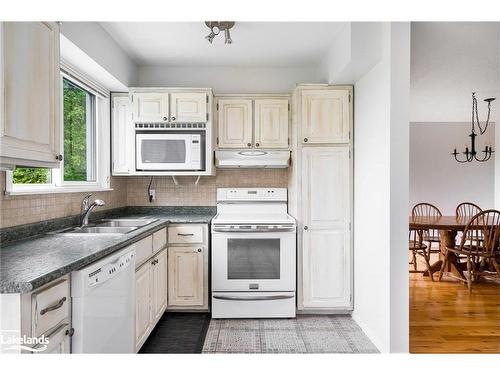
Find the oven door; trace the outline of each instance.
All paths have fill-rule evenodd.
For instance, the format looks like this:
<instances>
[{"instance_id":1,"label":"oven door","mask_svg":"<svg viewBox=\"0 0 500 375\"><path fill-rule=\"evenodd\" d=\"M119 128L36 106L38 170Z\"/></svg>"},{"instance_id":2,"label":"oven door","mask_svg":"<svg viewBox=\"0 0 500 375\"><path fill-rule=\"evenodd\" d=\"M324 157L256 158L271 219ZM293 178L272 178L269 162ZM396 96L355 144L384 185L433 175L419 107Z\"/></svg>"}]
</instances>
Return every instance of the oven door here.
<instances>
[{"instance_id":1,"label":"oven door","mask_svg":"<svg viewBox=\"0 0 500 375\"><path fill-rule=\"evenodd\" d=\"M200 169L201 162L200 153L200 140L199 135L164 133L136 133L136 170L196 170Z\"/></svg>"},{"instance_id":2,"label":"oven door","mask_svg":"<svg viewBox=\"0 0 500 375\"><path fill-rule=\"evenodd\" d=\"M212 230L212 288L213 292L236 291L295 291L296 257L296 233L294 225L281 229L276 229L273 225L270 229L262 226L258 229L243 229L247 226L221 226L213 225Z\"/></svg>"}]
</instances>

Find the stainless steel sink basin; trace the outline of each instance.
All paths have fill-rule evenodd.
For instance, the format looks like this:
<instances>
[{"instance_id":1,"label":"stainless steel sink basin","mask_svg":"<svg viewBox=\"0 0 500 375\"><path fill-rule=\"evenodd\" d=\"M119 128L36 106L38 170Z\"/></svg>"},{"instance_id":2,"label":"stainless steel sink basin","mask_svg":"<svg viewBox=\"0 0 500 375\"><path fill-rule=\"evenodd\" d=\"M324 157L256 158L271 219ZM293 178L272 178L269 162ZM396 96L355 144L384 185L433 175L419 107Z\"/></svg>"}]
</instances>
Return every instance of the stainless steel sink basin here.
<instances>
[{"instance_id":1,"label":"stainless steel sink basin","mask_svg":"<svg viewBox=\"0 0 500 375\"><path fill-rule=\"evenodd\" d=\"M68 235L76 235L89 234L96 235L94 234L116 235L125 234L137 229L137 226L116 227L92 226L87 227L78 227L67 229L57 233L57 234Z\"/></svg>"},{"instance_id":2,"label":"stainless steel sink basin","mask_svg":"<svg viewBox=\"0 0 500 375\"><path fill-rule=\"evenodd\" d=\"M98 226L103 227L141 227L157 221L159 219L106 219L98 223Z\"/></svg>"}]
</instances>

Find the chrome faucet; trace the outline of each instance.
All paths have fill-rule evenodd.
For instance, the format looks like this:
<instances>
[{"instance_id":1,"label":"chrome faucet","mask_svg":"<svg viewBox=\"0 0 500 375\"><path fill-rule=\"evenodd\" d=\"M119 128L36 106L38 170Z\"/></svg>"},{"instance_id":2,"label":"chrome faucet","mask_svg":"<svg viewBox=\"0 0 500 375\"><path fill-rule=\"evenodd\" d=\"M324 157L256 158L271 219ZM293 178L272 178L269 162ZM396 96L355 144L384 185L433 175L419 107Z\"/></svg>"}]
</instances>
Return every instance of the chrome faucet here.
<instances>
[{"instance_id":1,"label":"chrome faucet","mask_svg":"<svg viewBox=\"0 0 500 375\"><path fill-rule=\"evenodd\" d=\"M97 199L90 203L90 198L93 194L88 194L90 195L85 196L82 201L81 204L80 225L82 227L87 226L90 213L94 207L99 206L104 206L105 204L104 200Z\"/></svg>"}]
</instances>

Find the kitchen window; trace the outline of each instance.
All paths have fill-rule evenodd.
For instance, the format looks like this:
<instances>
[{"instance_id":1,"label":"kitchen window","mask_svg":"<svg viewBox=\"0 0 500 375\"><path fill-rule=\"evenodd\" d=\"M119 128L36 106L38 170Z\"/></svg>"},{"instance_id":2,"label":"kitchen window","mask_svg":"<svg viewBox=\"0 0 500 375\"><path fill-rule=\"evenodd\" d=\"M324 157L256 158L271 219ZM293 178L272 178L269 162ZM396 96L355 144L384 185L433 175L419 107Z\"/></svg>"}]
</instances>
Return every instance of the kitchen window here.
<instances>
[{"instance_id":1,"label":"kitchen window","mask_svg":"<svg viewBox=\"0 0 500 375\"><path fill-rule=\"evenodd\" d=\"M72 192L110 190L109 185L109 113L107 113L109 106L109 99L91 86L86 84L87 80L79 80L72 74L61 73L61 101L62 107L61 148L63 159L60 169L38 168L18 166L12 171L7 172L6 189L6 194L27 194L61 192Z\"/></svg>"}]
</instances>

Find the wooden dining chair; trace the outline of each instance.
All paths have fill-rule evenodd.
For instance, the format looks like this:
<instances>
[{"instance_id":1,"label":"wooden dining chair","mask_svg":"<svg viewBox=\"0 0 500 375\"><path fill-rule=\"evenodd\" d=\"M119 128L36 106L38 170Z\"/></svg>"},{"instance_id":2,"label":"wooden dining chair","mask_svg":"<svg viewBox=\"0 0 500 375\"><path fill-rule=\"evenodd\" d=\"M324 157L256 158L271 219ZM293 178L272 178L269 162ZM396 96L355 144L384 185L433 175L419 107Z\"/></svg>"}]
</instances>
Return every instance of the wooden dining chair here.
<instances>
[{"instance_id":1,"label":"wooden dining chair","mask_svg":"<svg viewBox=\"0 0 500 375\"><path fill-rule=\"evenodd\" d=\"M462 218L467 217L472 217L481 212L482 210L479 206L473 203L469 202L464 202L459 204L456 208L456 217Z\"/></svg>"},{"instance_id":2,"label":"wooden dining chair","mask_svg":"<svg viewBox=\"0 0 500 375\"><path fill-rule=\"evenodd\" d=\"M472 282L478 280L478 278L493 271L500 278L500 271L499 247L500 239L500 211L494 210L487 210L479 213L472 217L465 227L460 246L447 247L445 251L445 258L439 273L439 280L441 280L444 271L448 265L449 261L448 255L450 251L455 254L462 263L466 263L467 270L465 274L469 292L472 292Z\"/></svg>"},{"instance_id":3,"label":"wooden dining chair","mask_svg":"<svg viewBox=\"0 0 500 375\"><path fill-rule=\"evenodd\" d=\"M434 281L433 276L431 271L430 258L430 253L427 246L423 242L423 230L409 230L409 249L412 254L412 258L413 270L410 270L410 273L424 273L424 271L419 271L417 264L417 255L422 256L426 263L428 271L432 281Z\"/></svg>"},{"instance_id":4,"label":"wooden dining chair","mask_svg":"<svg viewBox=\"0 0 500 375\"><path fill-rule=\"evenodd\" d=\"M469 202L464 202L459 204L456 208L456 217L459 218L470 218L481 212L482 210L479 206L473 203ZM460 232L459 231L459 235L457 238L457 244L460 244L461 239L464 233Z\"/></svg>"},{"instance_id":5,"label":"wooden dining chair","mask_svg":"<svg viewBox=\"0 0 500 375\"><path fill-rule=\"evenodd\" d=\"M441 211L435 206L429 203L418 203L413 207L412 212L412 217L417 217L421 216L428 217L441 217L442 215ZM441 242L440 238L439 231L435 229L431 229L423 231L423 241L429 243L429 254L434 253L439 253L440 251ZM439 249L435 250L432 249L432 243L439 243Z\"/></svg>"}]
</instances>

